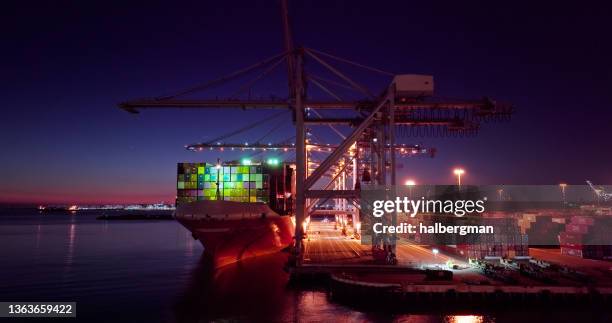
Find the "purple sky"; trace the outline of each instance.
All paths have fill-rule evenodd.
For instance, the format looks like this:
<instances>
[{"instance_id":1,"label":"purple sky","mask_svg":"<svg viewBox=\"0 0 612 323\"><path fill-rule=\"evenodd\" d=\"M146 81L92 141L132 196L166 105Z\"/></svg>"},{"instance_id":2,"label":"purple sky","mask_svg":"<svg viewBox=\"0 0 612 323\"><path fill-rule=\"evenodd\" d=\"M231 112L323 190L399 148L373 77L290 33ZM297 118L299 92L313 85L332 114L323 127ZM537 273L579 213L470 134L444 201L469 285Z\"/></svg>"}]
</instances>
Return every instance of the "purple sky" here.
<instances>
[{"instance_id":1,"label":"purple sky","mask_svg":"<svg viewBox=\"0 0 612 323\"><path fill-rule=\"evenodd\" d=\"M61 2L32 4L15 1L3 5L2 34L2 116L0 120L0 202L51 202L55 203L171 201L175 196L176 163L180 161L211 161L237 158L241 155L185 152L183 145L213 138L275 111L206 110L179 111L161 110L131 115L116 108L116 103L129 99L161 95L212 79L282 51L281 23L277 1L214 1L114 4L104 1ZM401 140L436 147L439 153L435 159L418 158L403 160L400 179L413 178L419 183L440 184L452 182L451 168L461 164L467 171L464 181L469 184L583 184L587 178L598 184L612 184L612 109L612 46L609 40L612 25L610 4L582 2L571 5L556 2L554 6L536 2L426 2L302 1L289 4L296 43L397 73L418 73L435 75L437 96L445 98L480 98L484 96L513 103L517 111L511 122L483 124L477 138L409 138ZM282 70L255 89L257 95L287 95ZM379 91L389 80L368 73L355 76L359 81ZM272 142L292 136L287 114L287 124L266 138ZM251 131L248 138L261 137L272 125ZM327 128L320 136L336 139ZM222 95L230 90L220 89L216 94ZM235 141L248 140L244 135Z\"/></svg>"}]
</instances>

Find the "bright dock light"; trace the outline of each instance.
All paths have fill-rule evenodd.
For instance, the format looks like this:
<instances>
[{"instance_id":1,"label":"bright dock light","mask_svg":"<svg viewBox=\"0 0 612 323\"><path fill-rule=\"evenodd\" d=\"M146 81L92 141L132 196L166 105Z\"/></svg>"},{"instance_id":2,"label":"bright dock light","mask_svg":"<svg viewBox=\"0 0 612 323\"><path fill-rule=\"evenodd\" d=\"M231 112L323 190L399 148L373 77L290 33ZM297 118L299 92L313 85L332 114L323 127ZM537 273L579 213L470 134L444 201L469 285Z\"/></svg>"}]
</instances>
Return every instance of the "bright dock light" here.
<instances>
[{"instance_id":1,"label":"bright dock light","mask_svg":"<svg viewBox=\"0 0 612 323\"><path fill-rule=\"evenodd\" d=\"M461 177L465 172L465 170L461 168L455 168L453 171L454 175L458 176L457 177L457 185L460 186L461 186Z\"/></svg>"}]
</instances>

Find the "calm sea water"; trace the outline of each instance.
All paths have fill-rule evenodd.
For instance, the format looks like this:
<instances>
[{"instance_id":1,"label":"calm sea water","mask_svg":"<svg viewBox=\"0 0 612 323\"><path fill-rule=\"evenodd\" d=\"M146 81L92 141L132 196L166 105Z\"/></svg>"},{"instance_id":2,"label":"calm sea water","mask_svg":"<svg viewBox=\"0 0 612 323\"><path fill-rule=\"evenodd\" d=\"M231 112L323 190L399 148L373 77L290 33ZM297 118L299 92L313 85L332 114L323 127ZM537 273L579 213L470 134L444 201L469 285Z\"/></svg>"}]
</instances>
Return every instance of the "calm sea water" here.
<instances>
[{"instance_id":1,"label":"calm sea water","mask_svg":"<svg viewBox=\"0 0 612 323\"><path fill-rule=\"evenodd\" d=\"M103 221L95 219L96 214L55 214L41 215L34 211L9 211L0 211L0 301L77 301L77 322L201 322L212 321L320 322L390 321L407 322L526 322L580 321L605 322L611 317L607 314L592 312L560 312L556 311L524 312L517 308L499 313L463 313L457 316L443 311L424 314L401 313L393 314L360 310L332 302L324 289L310 290L287 287L287 276L281 269L287 255L282 254L246 261L215 272L201 258L202 246L191 238L190 233L174 221Z\"/></svg>"}]
</instances>

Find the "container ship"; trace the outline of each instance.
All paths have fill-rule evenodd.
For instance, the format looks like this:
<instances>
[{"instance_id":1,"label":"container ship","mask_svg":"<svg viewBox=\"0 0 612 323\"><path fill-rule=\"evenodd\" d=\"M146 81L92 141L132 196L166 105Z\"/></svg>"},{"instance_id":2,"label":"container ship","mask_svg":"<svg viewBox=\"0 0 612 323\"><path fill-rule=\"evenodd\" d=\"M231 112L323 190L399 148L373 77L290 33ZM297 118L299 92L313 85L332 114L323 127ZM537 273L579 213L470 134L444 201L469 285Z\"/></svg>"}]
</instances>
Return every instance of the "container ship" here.
<instances>
[{"instance_id":1,"label":"container ship","mask_svg":"<svg viewBox=\"0 0 612 323\"><path fill-rule=\"evenodd\" d=\"M291 245L293 241L295 224L292 215L295 191L295 164L281 162L277 159L270 159L264 162L253 162L246 160L213 164L209 163L179 163L177 169L177 196L175 218L191 232L193 237L202 243L205 256L211 260L217 268L248 258L279 251Z\"/></svg>"}]
</instances>

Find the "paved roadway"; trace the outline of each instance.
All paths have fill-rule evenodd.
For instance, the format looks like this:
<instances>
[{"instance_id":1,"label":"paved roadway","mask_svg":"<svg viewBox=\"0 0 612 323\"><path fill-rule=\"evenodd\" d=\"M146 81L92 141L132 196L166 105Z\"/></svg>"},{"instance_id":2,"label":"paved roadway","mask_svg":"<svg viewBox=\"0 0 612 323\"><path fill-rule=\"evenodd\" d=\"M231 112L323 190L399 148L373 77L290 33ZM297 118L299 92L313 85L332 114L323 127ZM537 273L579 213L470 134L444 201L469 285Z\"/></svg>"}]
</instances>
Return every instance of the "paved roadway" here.
<instances>
[{"instance_id":1,"label":"paved roadway","mask_svg":"<svg viewBox=\"0 0 612 323\"><path fill-rule=\"evenodd\" d=\"M360 240L355 239L341 235L340 229L334 229L334 222L311 221L308 230L308 237L305 241L305 253L304 262L312 264L373 264L370 245L362 245ZM431 248L414 244L407 241L400 241L397 246L396 251L399 266L403 266L419 268L426 267L435 268L436 266L443 267L449 259L455 264L468 267L464 260L440 253L435 255ZM610 281L612 274L612 266L610 262L591 260L562 255L556 250L537 249L531 248L529 253L535 258L572 267L591 275L599 281ZM486 280L493 284L499 284L487 278L473 269L454 270L455 279L462 281L479 281ZM540 284L526 277L515 275L520 280L520 284L535 285Z\"/></svg>"},{"instance_id":2,"label":"paved roadway","mask_svg":"<svg viewBox=\"0 0 612 323\"><path fill-rule=\"evenodd\" d=\"M308 263L371 263L371 245L362 245L360 240L354 239L350 237L342 236L339 229L334 229L334 222L312 221L309 226L308 231L308 238L305 244L305 255L304 260ZM442 254L434 254L432 249L427 248L404 241L400 241L397 246L396 254L399 265L419 267L426 266L445 265L448 260L452 259L453 263L465 264L465 262L458 260Z\"/></svg>"},{"instance_id":3,"label":"paved roadway","mask_svg":"<svg viewBox=\"0 0 612 323\"><path fill-rule=\"evenodd\" d=\"M574 256L564 255L560 253L560 249L552 249L530 248L530 255L535 258L550 262L561 264L571 267L578 268L586 268L602 270L612 271L612 263L606 261L587 259L580 258Z\"/></svg>"},{"instance_id":4,"label":"paved roadway","mask_svg":"<svg viewBox=\"0 0 612 323\"><path fill-rule=\"evenodd\" d=\"M583 272L591 276L601 283L608 285L612 284L612 262L599 260L585 259L573 256L560 254L560 249L552 249L530 248L530 254L532 257L552 263L563 265L581 272Z\"/></svg>"},{"instance_id":5,"label":"paved roadway","mask_svg":"<svg viewBox=\"0 0 612 323\"><path fill-rule=\"evenodd\" d=\"M307 263L327 263L331 264L344 263L358 263L364 261L370 251L368 246L361 245L359 240L349 238L341 235L339 230L334 230L334 222L311 221L308 230L308 237L305 244L305 254L304 261Z\"/></svg>"},{"instance_id":6,"label":"paved roadway","mask_svg":"<svg viewBox=\"0 0 612 323\"><path fill-rule=\"evenodd\" d=\"M311 221L308 230L308 237L305 241L305 252L304 263L309 264L373 264L373 260L371 256L371 245L361 245L361 241L350 237L342 236L340 229L334 229L334 222ZM434 254L432 249L410 243L406 241L402 241L397 245L396 254L399 266L404 266L420 268L424 266L432 268L444 266L449 259L452 259L453 263L468 266L463 260L455 259L443 254ZM461 281L465 280L478 281L486 280L495 283L472 269L454 270L455 281Z\"/></svg>"}]
</instances>

